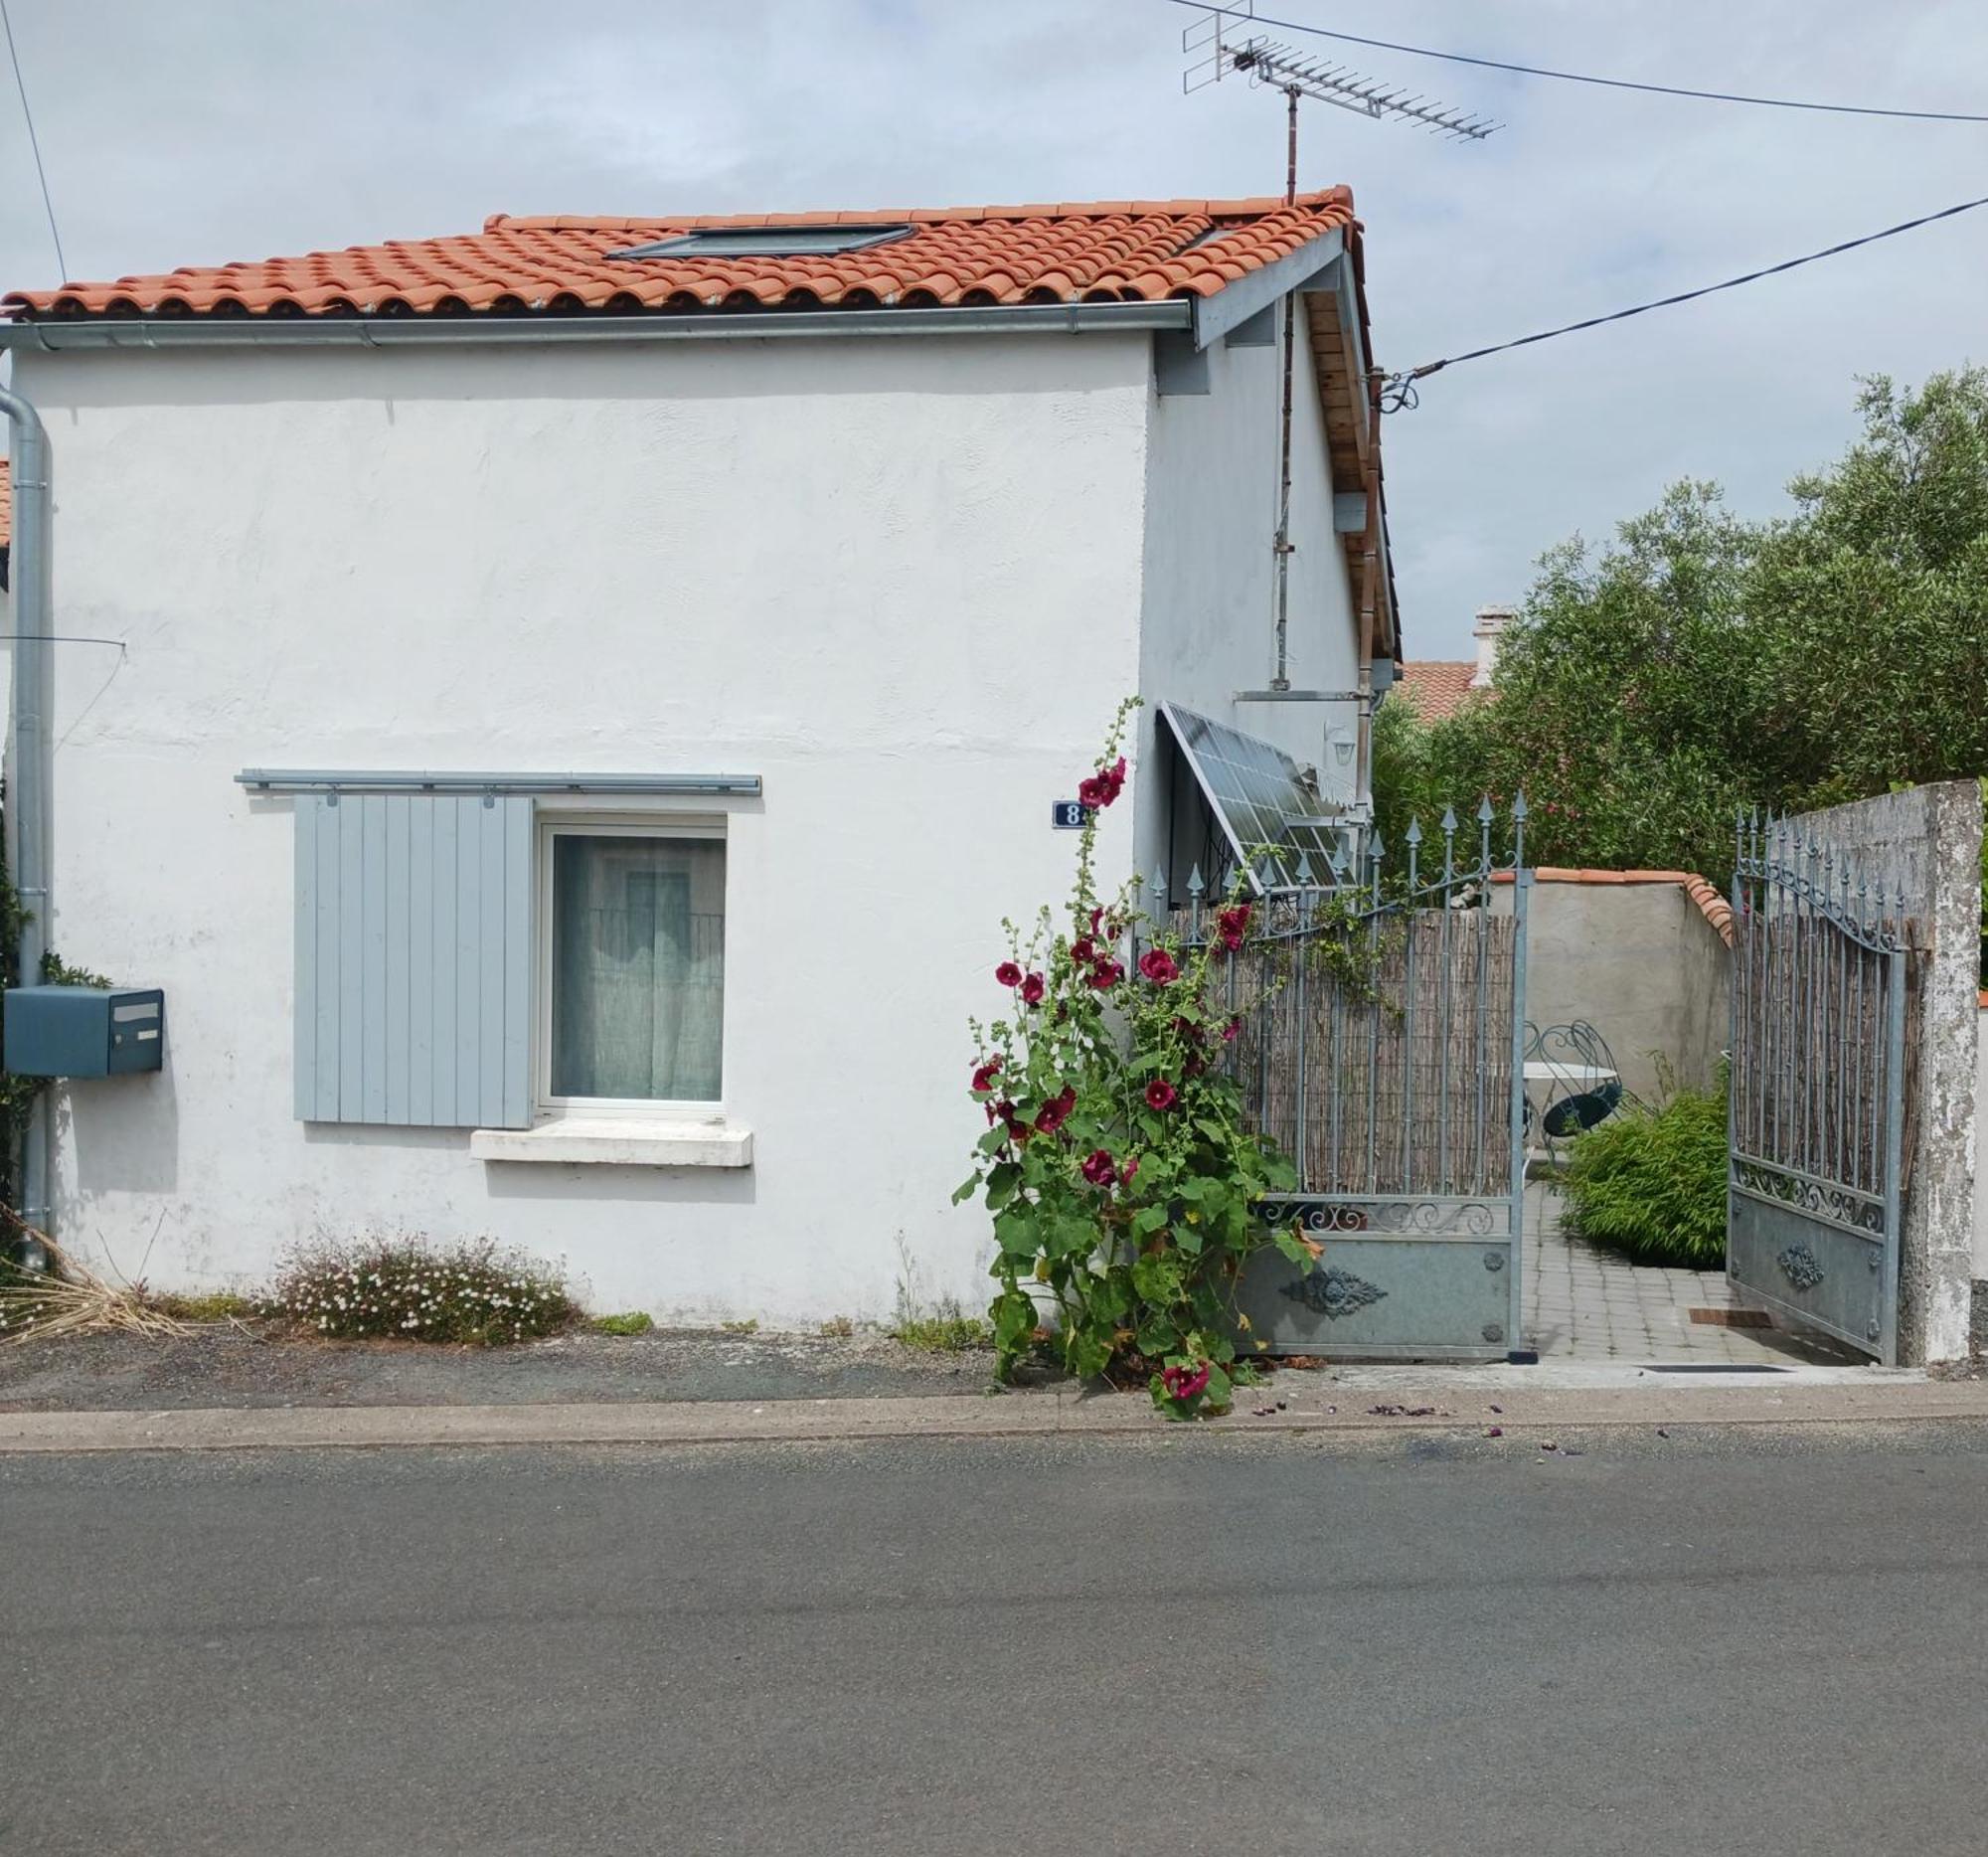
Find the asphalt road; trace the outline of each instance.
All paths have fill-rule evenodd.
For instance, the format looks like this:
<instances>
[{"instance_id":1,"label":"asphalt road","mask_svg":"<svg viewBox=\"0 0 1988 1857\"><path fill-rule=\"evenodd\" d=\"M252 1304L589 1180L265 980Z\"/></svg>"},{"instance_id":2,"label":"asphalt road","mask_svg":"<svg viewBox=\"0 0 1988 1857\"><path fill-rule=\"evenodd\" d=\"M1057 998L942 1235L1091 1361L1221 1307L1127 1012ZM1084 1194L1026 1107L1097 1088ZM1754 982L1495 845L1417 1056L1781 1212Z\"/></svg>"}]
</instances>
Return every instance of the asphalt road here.
<instances>
[{"instance_id":1,"label":"asphalt road","mask_svg":"<svg viewBox=\"0 0 1988 1857\"><path fill-rule=\"evenodd\" d=\"M1568 1435L1554 1454L1517 1439L1025 1441L714 1449L145 1456L0 1459L0 1850L10 1857L507 1853L1371 1853L1396 1857L1981 1851L1988 1834L1988 1432L1956 1423L1941 1430Z\"/></svg>"}]
</instances>

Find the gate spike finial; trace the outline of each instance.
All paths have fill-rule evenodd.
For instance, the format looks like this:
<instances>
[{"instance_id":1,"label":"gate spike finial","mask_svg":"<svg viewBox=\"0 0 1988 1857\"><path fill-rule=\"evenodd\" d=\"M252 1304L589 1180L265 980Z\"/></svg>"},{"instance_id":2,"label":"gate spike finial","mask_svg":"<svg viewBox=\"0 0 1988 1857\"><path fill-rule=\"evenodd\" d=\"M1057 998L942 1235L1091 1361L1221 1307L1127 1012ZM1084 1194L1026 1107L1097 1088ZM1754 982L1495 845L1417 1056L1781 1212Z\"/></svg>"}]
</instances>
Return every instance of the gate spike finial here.
<instances>
[{"instance_id":1,"label":"gate spike finial","mask_svg":"<svg viewBox=\"0 0 1988 1857\"><path fill-rule=\"evenodd\" d=\"M1301 890L1309 890L1313 883L1313 874L1308 852L1301 851L1296 868L1296 879Z\"/></svg>"}]
</instances>

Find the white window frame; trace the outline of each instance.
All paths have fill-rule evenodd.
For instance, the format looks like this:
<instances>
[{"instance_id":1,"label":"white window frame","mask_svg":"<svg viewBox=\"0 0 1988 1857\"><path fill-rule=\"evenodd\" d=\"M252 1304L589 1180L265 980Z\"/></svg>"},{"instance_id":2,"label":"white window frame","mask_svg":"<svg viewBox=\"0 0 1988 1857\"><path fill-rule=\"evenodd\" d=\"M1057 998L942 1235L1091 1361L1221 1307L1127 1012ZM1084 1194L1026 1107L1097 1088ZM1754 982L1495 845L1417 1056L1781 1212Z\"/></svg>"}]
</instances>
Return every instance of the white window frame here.
<instances>
[{"instance_id":1,"label":"white window frame","mask_svg":"<svg viewBox=\"0 0 1988 1857\"><path fill-rule=\"evenodd\" d=\"M554 891L554 844L560 836L614 836L643 839L693 840L726 844L725 895L728 929L731 898L731 862L726 819L707 814L681 815L646 808L640 811L554 811L541 806L535 825L536 930L533 1078L534 1125L570 1119L615 1118L723 1122L731 1071L731 1015L721 1007L720 1096L717 1099L682 1099L559 1097L551 1089L555 902Z\"/></svg>"}]
</instances>

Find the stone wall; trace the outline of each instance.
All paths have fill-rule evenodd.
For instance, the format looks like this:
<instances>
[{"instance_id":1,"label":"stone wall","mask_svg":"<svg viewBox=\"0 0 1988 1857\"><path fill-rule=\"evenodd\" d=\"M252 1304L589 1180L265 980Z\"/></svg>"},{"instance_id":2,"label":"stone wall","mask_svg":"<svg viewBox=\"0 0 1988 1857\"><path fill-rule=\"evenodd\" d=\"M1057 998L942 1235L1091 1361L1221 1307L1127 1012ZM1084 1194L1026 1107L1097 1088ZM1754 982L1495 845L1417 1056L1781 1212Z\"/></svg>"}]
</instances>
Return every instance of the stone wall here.
<instances>
[{"instance_id":1,"label":"stone wall","mask_svg":"<svg viewBox=\"0 0 1988 1857\"><path fill-rule=\"evenodd\" d=\"M1976 1260L1977 1080L1982 1060L1978 980L1982 802L1978 783L1969 780L1917 787L1804 815L1793 824L1905 891L1905 912L1923 954L1916 992L1916 1041L1910 1057L1916 1096L1908 1119L1900 1318L1901 1359L1908 1365L1962 1361L1968 1354L1973 1276L1988 1272Z\"/></svg>"}]
</instances>

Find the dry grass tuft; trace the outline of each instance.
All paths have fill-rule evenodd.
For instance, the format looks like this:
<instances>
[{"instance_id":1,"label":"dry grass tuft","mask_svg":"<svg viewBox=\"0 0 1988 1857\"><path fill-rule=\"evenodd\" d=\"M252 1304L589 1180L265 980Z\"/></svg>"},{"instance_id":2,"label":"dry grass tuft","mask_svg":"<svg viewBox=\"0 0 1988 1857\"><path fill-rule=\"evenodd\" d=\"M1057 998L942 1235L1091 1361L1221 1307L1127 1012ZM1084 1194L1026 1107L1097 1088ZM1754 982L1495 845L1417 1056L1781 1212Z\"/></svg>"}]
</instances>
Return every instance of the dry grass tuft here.
<instances>
[{"instance_id":1,"label":"dry grass tuft","mask_svg":"<svg viewBox=\"0 0 1988 1857\"><path fill-rule=\"evenodd\" d=\"M51 1266L43 1273L0 1260L0 1343L110 1333L129 1333L157 1340L187 1335L187 1324L152 1307L132 1285L113 1286L62 1250L53 1239L0 1208L7 1223L42 1247Z\"/></svg>"}]
</instances>

